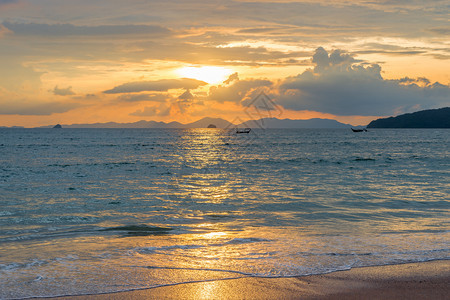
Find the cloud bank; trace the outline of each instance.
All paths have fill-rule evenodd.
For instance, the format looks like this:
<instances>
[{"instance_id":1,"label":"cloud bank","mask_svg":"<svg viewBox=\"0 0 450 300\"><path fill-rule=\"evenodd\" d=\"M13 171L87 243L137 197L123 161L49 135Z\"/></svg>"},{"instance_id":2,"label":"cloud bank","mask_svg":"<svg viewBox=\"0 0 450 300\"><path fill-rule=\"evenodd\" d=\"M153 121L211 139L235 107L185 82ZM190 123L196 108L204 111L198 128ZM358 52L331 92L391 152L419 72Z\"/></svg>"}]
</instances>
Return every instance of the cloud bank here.
<instances>
[{"instance_id":1,"label":"cloud bank","mask_svg":"<svg viewBox=\"0 0 450 300\"><path fill-rule=\"evenodd\" d=\"M382 116L421 109L441 107L449 104L450 94L450 87L437 83L431 84L426 78L412 79L386 80L382 78L381 67L377 64L360 64L349 54L341 50L335 50L330 53L321 47L316 50L312 60L316 66L296 76L287 78L280 84L278 103L287 109L296 110L308 110L322 112L342 116L358 115L367 116L378 115Z\"/></svg>"}]
</instances>

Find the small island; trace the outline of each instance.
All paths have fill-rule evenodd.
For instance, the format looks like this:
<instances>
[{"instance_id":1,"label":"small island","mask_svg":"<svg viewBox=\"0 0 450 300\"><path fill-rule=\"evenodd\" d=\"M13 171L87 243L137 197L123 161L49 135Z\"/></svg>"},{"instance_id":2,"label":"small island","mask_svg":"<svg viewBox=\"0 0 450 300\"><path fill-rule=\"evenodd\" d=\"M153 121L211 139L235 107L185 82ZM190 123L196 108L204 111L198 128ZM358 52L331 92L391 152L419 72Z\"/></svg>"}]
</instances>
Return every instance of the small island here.
<instances>
[{"instance_id":1,"label":"small island","mask_svg":"<svg viewBox=\"0 0 450 300\"><path fill-rule=\"evenodd\" d=\"M206 127L209 128L217 128L217 126L213 124L210 124Z\"/></svg>"},{"instance_id":2,"label":"small island","mask_svg":"<svg viewBox=\"0 0 450 300\"><path fill-rule=\"evenodd\" d=\"M62 125L58 124L53 127L54 128L62 128Z\"/></svg>"},{"instance_id":3,"label":"small island","mask_svg":"<svg viewBox=\"0 0 450 300\"><path fill-rule=\"evenodd\" d=\"M425 110L420 111L412 113L404 114L395 117L383 118L375 120L371 122L367 125L367 128L450 128L450 107L445 107L445 108Z\"/></svg>"}]
</instances>

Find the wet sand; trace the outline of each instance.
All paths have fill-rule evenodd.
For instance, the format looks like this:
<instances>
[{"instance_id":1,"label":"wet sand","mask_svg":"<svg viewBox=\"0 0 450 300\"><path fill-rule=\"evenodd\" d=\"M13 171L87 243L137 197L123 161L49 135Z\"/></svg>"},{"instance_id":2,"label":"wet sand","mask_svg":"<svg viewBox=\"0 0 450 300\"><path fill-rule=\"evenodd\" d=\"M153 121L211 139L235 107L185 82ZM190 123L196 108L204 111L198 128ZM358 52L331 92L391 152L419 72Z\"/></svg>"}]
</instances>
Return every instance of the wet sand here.
<instances>
[{"instance_id":1,"label":"wet sand","mask_svg":"<svg viewBox=\"0 0 450 300\"><path fill-rule=\"evenodd\" d=\"M204 282L189 283L128 292L86 296L66 297L60 297L55 299L94 300L119 299L435 299L450 299L450 260L375 267L357 268L347 271L341 271L328 274L287 278L256 278L252 277Z\"/></svg>"}]
</instances>

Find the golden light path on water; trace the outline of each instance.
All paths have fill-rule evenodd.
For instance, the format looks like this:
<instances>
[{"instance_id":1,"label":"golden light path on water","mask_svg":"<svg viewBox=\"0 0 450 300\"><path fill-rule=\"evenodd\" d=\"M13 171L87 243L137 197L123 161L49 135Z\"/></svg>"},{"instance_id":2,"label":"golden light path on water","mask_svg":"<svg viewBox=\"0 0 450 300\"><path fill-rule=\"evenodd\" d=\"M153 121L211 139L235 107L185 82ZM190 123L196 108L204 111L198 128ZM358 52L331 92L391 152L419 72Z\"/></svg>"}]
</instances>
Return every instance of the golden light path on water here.
<instances>
[{"instance_id":1,"label":"golden light path on water","mask_svg":"<svg viewBox=\"0 0 450 300\"><path fill-rule=\"evenodd\" d=\"M191 129L182 137L180 149L184 149L182 163L177 181L178 187L182 192L177 196L183 199L190 201L200 202L206 204L219 205L228 200L234 197L229 186L234 184L233 180L226 167L227 154L222 147L223 143L224 131L217 129ZM201 233L185 236L187 244L196 243L203 241L207 244L220 244L230 239L230 233L223 231L221 223L202 222L194 226ZM201 247L193 250L192 257L202 257L197 266L201 269L219 269L217 262L220 260L226 260L233 253L226 251L221 247ZM223 213L217 213L215 218L226 217Z\"/></svg>"},{"instance_id":2,"label":"golden light path on water","mask_svg":"<svg viewBox=\"0 0 450 300\"><path fill-rule=\"evenodd\" d=\"M223 131L218 129L191 129L181 140L180 151L182 148L183 154L180 170L176 179L180 189L184 193L178 196L183 198L194 199L206 203L212 203L219 204L227 199L231 199L233 195L230 191L230 186L234 184L234 180L227 170L226 166L227 154L224 150L223 143Z\"/></svg>"}]
</instances>

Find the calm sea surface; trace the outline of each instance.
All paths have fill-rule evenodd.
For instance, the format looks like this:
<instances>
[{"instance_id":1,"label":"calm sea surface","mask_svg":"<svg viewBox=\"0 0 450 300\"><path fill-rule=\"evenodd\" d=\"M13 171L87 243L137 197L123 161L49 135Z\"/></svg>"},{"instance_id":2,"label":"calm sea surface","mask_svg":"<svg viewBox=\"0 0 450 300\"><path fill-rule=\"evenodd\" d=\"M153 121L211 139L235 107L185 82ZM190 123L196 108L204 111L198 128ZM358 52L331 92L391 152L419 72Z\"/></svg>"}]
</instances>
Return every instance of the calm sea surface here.
<instances>
[{"instance_id":1,"label":"calm sea surface","mask_svg":"<svg viewBox=\"0 0 450 300\"><path fill-rule=\"evenodd\" d=\"M278 277L317 274L357 267L446 259L450 259L450 130L419 129L387 130L381 129L358 133L347 130L255 130L248 134L238 134L218 129L162 130L134 129L0 129L0 298L91 294L138 289L185 282L252 276Z\"/></svg>"}]
</instances>

